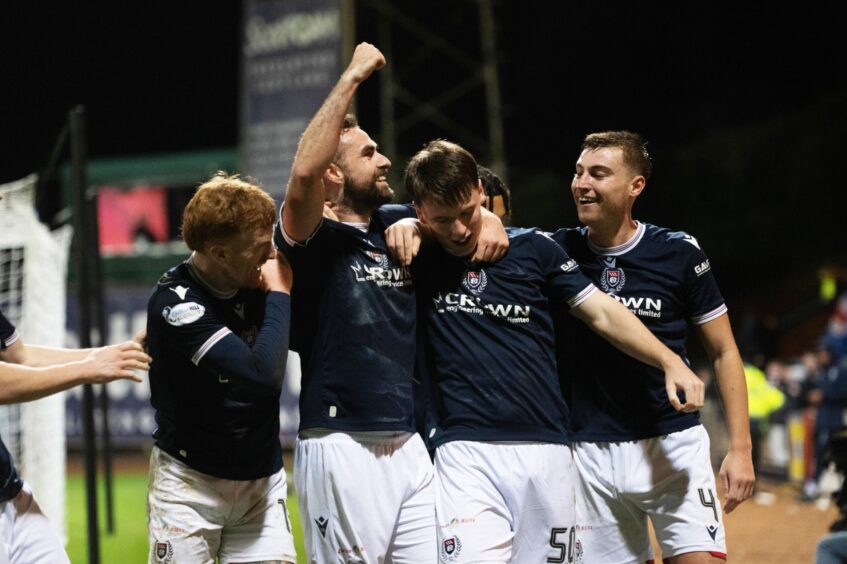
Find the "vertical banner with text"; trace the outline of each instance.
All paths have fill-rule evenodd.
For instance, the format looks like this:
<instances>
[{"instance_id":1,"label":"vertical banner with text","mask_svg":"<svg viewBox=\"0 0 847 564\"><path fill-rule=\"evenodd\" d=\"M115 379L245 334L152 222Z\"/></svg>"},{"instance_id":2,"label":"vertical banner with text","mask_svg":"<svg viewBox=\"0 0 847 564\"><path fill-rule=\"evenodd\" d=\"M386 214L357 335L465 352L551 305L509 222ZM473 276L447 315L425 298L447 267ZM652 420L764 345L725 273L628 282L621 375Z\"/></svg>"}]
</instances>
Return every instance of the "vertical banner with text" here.
<instances>
[{"instance_id":1,"label":"vertical banner with text","mask_svg":"<svg viewBox=\"0 0 847 564\"><path fill-rule=\"evenodd\" d=\"M299 138L310 120L336 82L340 72L341 34L340 0L246 0L242 52L240 147L244 172L260 181L268 192L280 201L285 189Z\"/></svg>"}]
</instances>

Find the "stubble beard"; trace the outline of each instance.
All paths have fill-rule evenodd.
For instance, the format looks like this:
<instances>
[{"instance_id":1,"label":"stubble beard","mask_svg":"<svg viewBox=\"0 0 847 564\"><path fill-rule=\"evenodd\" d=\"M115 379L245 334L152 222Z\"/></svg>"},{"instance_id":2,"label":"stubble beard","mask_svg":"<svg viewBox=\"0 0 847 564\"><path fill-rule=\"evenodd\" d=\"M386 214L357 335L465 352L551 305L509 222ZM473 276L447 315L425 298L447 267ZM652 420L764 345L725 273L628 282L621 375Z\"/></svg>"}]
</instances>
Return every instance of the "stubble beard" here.
<instances>
[{"instance_id":1,"label":"stubble beard","mask_svg":"<svg viewBox=\"0 0 847 564\"><path fill-rule=\"evenodd\" d=\"M366 185L360 185L356 184L348 178L344 179L344 198L350 208L359 212L370 212L377 209L383 205L391 203L395 192L386 184L386 189L384 190L379 187L375 179Z\"/></svg>"}]
</instances>

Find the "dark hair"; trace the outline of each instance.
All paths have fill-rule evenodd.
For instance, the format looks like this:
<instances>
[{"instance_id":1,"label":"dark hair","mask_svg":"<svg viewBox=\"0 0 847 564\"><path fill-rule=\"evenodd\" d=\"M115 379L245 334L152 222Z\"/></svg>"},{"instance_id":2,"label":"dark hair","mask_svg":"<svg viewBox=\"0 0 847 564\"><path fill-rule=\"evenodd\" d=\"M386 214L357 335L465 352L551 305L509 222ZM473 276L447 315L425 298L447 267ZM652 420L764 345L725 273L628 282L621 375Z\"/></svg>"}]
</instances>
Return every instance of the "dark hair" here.
<instances>
[{"instance_id":1,"label":"dark hair","mask_svg":"<svg viewBox=\"0 0 847 564\"><path fill-rule=\"evenodd\" d=\"M648 179L652 171L652 162L646 147L646 142L639 134L628 131L607 131L587 135L582 144L581 150L595 150L607 147L618 148L622 150L625 164L638 174Z\"/></svg>"},{"instance_id":2,"label":"dark hair","mask_svg":"<svg viewBox=\"0 0 847 564\"><path fill-rule=\"evenodd\" d=\"M349 130L355 128L360 127L357 118L354 114L349 113L344 116L341 133L342 135ZM343 154L341 145L339 144L332 162L337 165L343 165Z\"/></svg>"},{"instance_id":3,"label":"dark hair","mask_svg":"<svg viewBox=\"0 0 847 564\"><path fill-rule=\"evenodd\" d=\"M479 178L482 184L489 203L488 207L489 211L494 211L493 206L494 199L499 196L502 197L506 217L511 214L511 197L510 190L498 175L488 168L478 164L477 169Z\"/></svg>"},{"instance_id":4,"label":"dark hair","mask_svg":"<svg viewBox=\"0 0 847 564\"><path fill-rule=\"evenodd\" d=\"M439 139L430 142L409 161L405 173L405 189L416 203L430 201L449 206L459 205L466 201L477 187L479 180L476 161L469 152L457 144Z\"/></svg>"},{"instance_id":5,"label":"dark hair","mask_svg":"<svg viewBox=\"0 0 847 564\"><path fill-rule=\"evenodd\" d=\"M342 131L353 128L358 127L359 125L357 118L354 114L349 113L345 115L342 127Z\"/></svg>"}]
</instances>

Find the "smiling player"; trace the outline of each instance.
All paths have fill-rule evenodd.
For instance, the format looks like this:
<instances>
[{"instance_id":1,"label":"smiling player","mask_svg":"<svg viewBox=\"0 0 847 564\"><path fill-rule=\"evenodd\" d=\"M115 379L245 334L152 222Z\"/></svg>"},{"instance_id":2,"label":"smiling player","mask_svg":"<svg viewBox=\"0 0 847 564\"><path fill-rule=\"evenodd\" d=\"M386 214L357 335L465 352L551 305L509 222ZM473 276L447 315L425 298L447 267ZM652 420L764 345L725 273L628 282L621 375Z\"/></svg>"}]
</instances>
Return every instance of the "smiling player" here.
<instances>
[{"instance_id":1,"label":"smiling player","mask_svg":"<svg viewBox=\"0 0 847 564\"><path fill-rule=\"evenodd\" d=\"M572 398L572 432L574 457L580 480L577 498L577 519L585 562L622 563L649 561L652 557L646 519L650 516L666 561L678 564L714 562L726 557L725 537L709 452L709 438L696 413L680 413L667 405L663 371L622 354L576 323L573 338L561 341L560 358L569 359L563 386ZM570 190L580 219L586 227L559 230L553 236L593 282L632 310L662 342L684 359L689 321L696 329L713 364L726 413L731 446L719 471L727 490L727 513L751 495L754 480L747 410L747 395L742 363L730 327L726 306L715 282L708 259L693 236L633 220L632 207L651 173L651 163L641 136L624 130L587 135L583 143Z\"/></svg>"},{"instance_id":2,"label":"smiling player","mask_svg":"<svg viewBox=\"0 0 847 564\"><path fill-rule=\"evenodd\" d=\"M509 229L510 246L505 256L496 263L475 262L472 257L482 226L480 205L485 197L473 156L457 144L440 140L431 142L411 159L406 171L406 188L416 203L422 228L429 230L441 247L423 249L413 264L426 347L422 352L434 381L434 400L430 410L435 422L427 433L436 448L436 513L438 520L439 551L442 562L563 562L574 555L574 480L567 433L568 409L561 395L555 357L554 313L565 309L623 350L666 371L668 395L675 401L677 387L685 390L688 403L674 405L687 411L702 405L702 384L677 356L665 347L625 308L595 288L557 244L536 229Z\"/></svg>"}]
</instances>

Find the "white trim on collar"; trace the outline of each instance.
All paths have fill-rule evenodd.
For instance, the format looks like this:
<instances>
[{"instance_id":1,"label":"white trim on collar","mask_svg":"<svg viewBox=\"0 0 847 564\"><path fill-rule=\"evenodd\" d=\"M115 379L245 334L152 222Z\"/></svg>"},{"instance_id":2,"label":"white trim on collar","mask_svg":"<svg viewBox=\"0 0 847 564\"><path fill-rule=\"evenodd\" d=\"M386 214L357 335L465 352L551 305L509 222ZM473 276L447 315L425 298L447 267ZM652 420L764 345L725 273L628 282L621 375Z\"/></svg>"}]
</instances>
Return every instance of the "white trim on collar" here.
<instances>
[{"instance_id":1,"label":"white trim on collar","mask_svg":"<svg viewBox=\"0 0 847 564\"><path fill-rule=\"evenodd\" d=\"M646 231L646 225L636 221L637 227L635 234L627 241L619 245L611 247L603 247L593 244L588 236L586 237L588 248L595 254L605 256L619 256L624 254L635 248L643 237Z\"/></svg>"}]
</instances>

